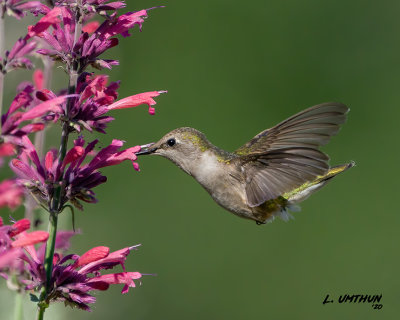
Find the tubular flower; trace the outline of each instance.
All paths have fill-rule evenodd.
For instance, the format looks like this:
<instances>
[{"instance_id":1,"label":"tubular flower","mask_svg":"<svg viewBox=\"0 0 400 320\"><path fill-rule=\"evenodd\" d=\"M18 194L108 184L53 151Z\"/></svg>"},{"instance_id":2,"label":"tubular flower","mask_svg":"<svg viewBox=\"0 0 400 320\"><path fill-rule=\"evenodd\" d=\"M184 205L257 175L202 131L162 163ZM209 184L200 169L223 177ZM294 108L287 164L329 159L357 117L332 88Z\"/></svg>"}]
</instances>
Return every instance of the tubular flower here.
<instances>
[{"instance_id":1,"label":"tubular flower","mask_svg":"<svg viewBox=\"0 0 400 320\"><path fill-rule=\"evenodd\" d=\"M12 280L12 289L26 290L32 293L32 289L38 289L44 284L45 274L43 264L46 244L45 243L49 236L48 232L44 231L36 231L28 232L30 226L30 222L27 218L16 221L11 225L3 225L3 221L0 216L0 276L7 280ZM55 261L60 257L60 253L68 249L70 245L69 240L75 233L70 231L59 231L56 237L55 248L59 253L55 254ZM36 244L40 244L38 249L34 248Z\"/></svg>"},{"instance_id":2,"label":"tubular flower","mask_svg":"<svg viewBox=\"0 0 400 320\"><path fill-rule=\"evenodd\" d=\"M119 87L119 82L112 82L107 86L108 77L104 75L93 76L93 75L84 72L79 79L76 91L77 94L79 94L79 98L74 99L70 111L69 116L71 123L79 133L83 127L89 131L95 130L99 132L105 133L107 123L115 119L105 114L109 111L105 108L110 104L114 102L118 95L117 90Z\"/></svg>"},{"instance_id":3,"label":"tubular flower","mask_svg":"<svg viewBox=\"0 0 400 320\"><path fill-rule=\"evenodd\" d=\"M142 104L147 104L149 108L149 113L152 115L156 114L155 113L155 108L151 106L156 104L155 100L152 98L158 96L162 93L166 93L168 91L151 91L153 92L148 92L134 95L129 97L124 98L108 106L107 105L107 110L119 109L135 107Z\"/></svg>"},{"instance_id":4,"label":"tubular flower","mask_svg":"<svg viewBox=\"0 0 400 320\"><path fill-rule=\"evenodd\" d=\"M19 123L16 122L21 118L23 113L22 110L24 110L29 106L33 99L32 94L33 90L33 86L26 86L23 90L18 93L12 102L8 110L5 114L1 115L1 130L0 134L2 140L6 142L15 144L19 144L21 137L26 134L31 132L38 131L37 129L44 129L36 126L29 125L25 128L19 128Z\"/></svg>"},{"instance_id":5,"label":"tubular flower","mask_svg":"<svg viewBox=\"0 0 400 320\"><path fill-rule=\"evenodd\" d=\"M82 27L82 31L85 32L89 33L87 34L92 34L93 32L97 30L100 24L98 21L93 21L86 24L86 25Z\"/></svg>"},{"instance_id":6,"label":"tubular flower","mask_svg":"<svg viewBox=\"0 0 400 320\"><path fill-rule=\"evenodd\" d=\"M138 158L135 153L140 151L140 145L119 151L123 144L122 140L113 140L111 144L99 151L95 157L87 163L83 164L88 154L92 152L99 140L95 140L84 147L86 141L80 137L74 141L74 147L68 151L63 162L59 164L55 150L50 150L46 155L44 161L40 161L36 151L29 139L26 135L23 139L23 147L22 152L18 159L13 159L9 165L17 175L17 181L28 189L37 201L41 203L44 207L49 208L54 191L54 187L58 184L63 184L63 191L61 195L60 208L69 201L81 210L83 208L79 201L80 200L91 203L97 202L95 195L92 189L103 183L108 179L97 170L107 166L116 165L126 160L131 160L135 170L139 170L138 164L134 161Z\"/></svg>"},{"instance_id":7,"label":"tubular flower","mask_svg":"<svg viewBox=\"0 0 400 320\"><path fill-rule=\"evenodd\" d=\"M43 73L40 69L36 69L33 74L33 79L35 86L36 90L40 90L44 89L43 86L44 81L44 77Z\"/></svg>"},{"instance_id":8,"label":"tubular flower","mask_svg":"<svg viewBox=\"0 0 400 320\"><path fill-rule=\"evenodd\" d=\"M9 143L3 143L1 144L0 145L0 157L10 156L14 154L15 152L15 148L13 144Z\"/></svg>"},{"instance_id":9,"label":"tubular flower","mask_svg":"<svg viewBox=\"0 0 400 320\"><path fill-rule=\"evenodd\" d=\"M49 28L50 25L59 24L59 20L58 16L60 13L60 8L55 8L48 11L46 15L39 20L35 25L29 27L27 35L23 38L18 39L10 51L5 51L3 59L0 59L0 71L4 74L19 68L30 69L34 66L31 61L27 56L35 50L37 45L36 41L28 41L35 36L40 36L42 32ZM24 3L20 3L18 5L26 8L30 7L32 9L38 10L38 1L29 1ZM15 8L11 2L17 2L15 1L6 1L5 8L10 12L14 11L10 8ZM46 7L39 3L41 8ZM0 52L1 56L4 52Z\"/></svg>"},{"instance_id":10,"label":"tubular flower","mask_svg":"<svg viewBox=\"0 0 400 320\"><path fill-rule=\"evenodd\" d=\"M108 123L114 120L113 117L106 115L110 110L135 107L142 104L147 104L149 107L149 113L154 114L154 106L156 103L153 98L167 91L156 91L141 93L115 101L118 95L117 90L119 87L119 82L112 82L108 85L108 77L105 75L99 75L95 76L85 72L78 79L76 90L76 96L71 98L68 115L65 102L60 109L54 109L54 113L49 114L48 119L56 119L58 118L69 119L70 124L76 131L80 132L83 128L89 131L96 131L104 133ZM48 90L43 90L38 92L37 97L44 101L57 98L56 94Z\"/></svg>"},{"instance_id":11,"label":"tubular flower","mask_svg":"<svg viewBox=\"0 0 400 320\"><path fill-rule=\"evenodd\" d=\"M30 59L26 57L29 54L36 48L36 42L32 41L28 43L26 39L20 38L12 47L11 51L6 51L5 54L4 59L1 60L0 67L0 71L5 74L15 69L23 68L28 69L32 69L33 65Z\"/></svg>"},{"instance_id":12,"label":"tubular flower","mask_svg":"<svg viewBox=\"0 0 400 320\"><path fill-rule=\"evenodd\" d=\"M0 183L0 208L6 206L10 208L10 209L14 209L21 205L23 193L23 188L13 180L5 180Z\"/></svg>"},{"instance_id":13,"label":"tubular flower","mask_svg":"<svg viewBox=\"0 0 400 320\"><path fill-rule=\"evenodd\" d=\"M118 60L104 60L98 58L102 53L118 44L118 39L112 36L120 34L124 36L129 36L128 30L132 29L135 25L139 25L140 30L144 20L142 19L148 16L146 10L142 10L137 12L124 14L118 17L114 15L101 24L96 30L91 29L92 33L91 35L83 29L77 41L75 43L75 21L73 13L68 7L60 7L60 12L62 19L62 23L58 24L53 24L54 32L45 31L35 34L43 39L47 44L49 48L43 48L37 51L38 53L49 56L53 59L63 61L69 70L75 65L78 64L78 73L82 73L89 64L98 69L105 68L111 69L112 65L118 65Z\"/></svg>"},{"instance_id":14,"label":"tubular flower","mask_svg":"<svg viewBox=\"0 0 400 320\"><path fill-rule=\"evenodd\" d=\"M127 272L124 264L127 257L131 251L138 246L129 247L110 253L108 247L101 246L93 248L82 255L70 254L64 257L57 253L53 257L53 270L48 297L48 302L55 301L60 301L72 307L77 307L87 311L91 311L89 305L95 302L96 298L89 293L95 290L107 290L111 284L123 284L122 293L127 293L130 287L136 287L134 280L141 279L142 274L138 272ZM38 291L42 287L45 282L45 276L43 270L42 260L38 259L38 254L31 247L29 259L24 260L29 264L31 277L31 281L25 281L26 285L25 289ZM124 272L101 275L100 270L112 269L120 264Z\"/></svg>"},{"instance_id":15,"label":"tubular flower","mask_svg":"<svg viewBox=\"0 0 400 320\"><path fill-rule=\"evenodd\" d=\"M57 25L60 23L59 16L61 13L61 8L57 7L56 7L51 10L47 12L45 16L40 19L35 25L31 26L28 27L28 33L25 39L28 39L35 36L41 36L41 33L48 29L51 25Z\"/></svg>"},{"instance_id":16,"label":"tubular flower","mask_svg":"<svg viewBox=\"0 0 400 320\"><path fill-rule=\"evenodd\" d=\"M9 16L13 16L18 19L19 19L23 18L26 14L27 11L32 12L36 12L41 11L43 6L40 1L35 1L15 0L3 0L4 12L6 12Z\"/></svg>"},{"instance_id":17,"label":"tubular flower","mask_svg":"<svg viewBox=\"0 0 400 320\"><path fill-rule=\"evenodd\" d=\"M62 110L60 106L70 95L58 97L39 103L40 101L33 98L34 87L31 85L26 85L16 96L12 102L7 112L1 116L1 123L2 123L0 135L1 135L0 140L17 145L21 145L21 138L26 135L33 132L39 131L44 129L44 122L36 122L27 124L21 127L19 126L25 121L41 118L49 113L61 113Z\"/></svg>"},{"instance_id":18,"label":"tubular flower","mask_svg":"<svg viewBox=\"0 0 400 320\"><path fill-rule=\"evenodd\" d=\"M16 149L13 143L0 143L0 168L3 167L4 163L4 157L10 156L15 154L16 153Z\"/></svg>"},{"instance_id":19,"label":"tubular flower","mask_svg":"<svg viewBox=\"0 0 400 320\"><path fill-rule=\"evenodd\" d=\"M125 6L125 1L101 0L58 0L48 1L49 7L37 1L15 0L0 0L0 10L3 16L6 12L20 19L28 11L42 17L33 25L28 27L27 34L16 41L10 51L0 52L0 76L18 68L33 68L30 55L37 53L42 56L45 72L36 69L33 74L33 83L23 82L17 87L17 94L6 113L0 116L0 168L4 157L14 155L9 165L17 176L12 180L6 180L0 183L0 207L16 208L20 204L23 193L30 193L37 203L50 212L49 231L30 231L30 220L22 219L5 226L0 217L0 277L5 278L11 289L29 292L33 301L38 303L38 318L42 318L45 310L51 302L60 301L67 305L90 311L90 305L95 302L94 292L108 289L111 284L122 284L123 295L137 285L143 274L125 270L126 258L137 245L112 252L105 246L94 247L81 255L65 253L74 232L57 230L57 217L67 207L71 208L74 223L74 210L71 204L82 211L82 202L96 203L94 187L106 182L107 178L100 172L101 168L116 165L126 160L131 161L134 170L140 171L136 155L141 149L141 145L123 149L123 141L114 139L108 146L95 151L98 139L88 143L81 137L76 138L72 147L68 148L72 132L85 130L105 133L108 123L114 119L107 113L112 110L130 108L146 104L151 115L155 113L155 97L167 91L154 91L141 93L118 100L119 82L108 82L108 76L86 73L86 67L109 68L120 63L116 60L101 58L102 53L119 44L118 36L127 37L135 26L141 31L144 20L148 15L148 9L117 15L117 10ZM44 129L46 122L62 122L60 150L52 149L39 158L37 150L28 137L29 133ZM60 61L69 78L68 86L57 94L48 89L53 61ZM26 200L27 216L33 211L35 205ZM39 134L36 145L42 151L43 135ZM104 22L91 21L97 14L103 16ZM122 270L104 272L120 265Z\"/></svg>"},{"instance_id":20,"label":"tubular flower","mask_svg":"<svg viewBox=\"0 0 400 320\"><path fill-rule=\"evenodd\" d=\"M44 231L34 231L29 233L25 232L30 228L30 221L27 219L16 220L13 225L4 225L2 220L0 217L0 276L8 280L10 274L17 272L21 276L26 270L22 260L25 254L23 249L29 246L32 246L38 243L44 243L48 237L48 233Z\"/></svg>"}]
</instances>

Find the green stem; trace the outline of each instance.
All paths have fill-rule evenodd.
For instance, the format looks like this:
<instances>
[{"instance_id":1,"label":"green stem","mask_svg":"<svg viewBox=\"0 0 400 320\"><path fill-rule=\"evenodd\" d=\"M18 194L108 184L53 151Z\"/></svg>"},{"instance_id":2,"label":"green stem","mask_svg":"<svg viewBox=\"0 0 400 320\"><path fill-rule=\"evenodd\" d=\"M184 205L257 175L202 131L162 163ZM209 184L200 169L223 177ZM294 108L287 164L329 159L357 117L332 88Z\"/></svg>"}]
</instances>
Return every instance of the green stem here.
<instances>
[{"instance_id":1,"label":"green stem","mask_svg":"<svg viewBox=\"0 0 400 320\"><path fill-rule=\"evenodd\" d=\"M23 320L23 298L22 294L23 293L17 292L15 297L15 301L14 318L16 320Z\"/></svg>"},{"instance_id":2,"label":"green stem","mask_svg":"<svg viewBox=\"0 0 400 320\"><path fill-rule=\"evenodd\" d=\"M49 219L49 225L48 229L49 235L46 246L44 262L44 266L46 275L46 282L42 289L40 296L40 301L38 305L37 319L43 319L44 314L45 310L49 305L47 297L50 292L52 288L51 278L53 269L53 259L55 248L55 243L57 231L57 227L58 213L56 212L51 212Z\"/></svg>"},{"instance_id":3,"label":"green stem","mask_svg":"<svg viewBox=\"0 0 400 320\"><path fill-rule=\"evenodd\" d=\"M4 17L3 10L4 10L3 6L0 6L1 13L0 20L0 55L1 57L4 53L4 27ZM2 114L3 99L4 83L4 75L2 70L0 70L0 117ZM0 120L0 136L1 134L1 127L2 125Z\"/></svg>"},{"instance_id":4,"label":"green stem","mask_svg":"<svg viewBox=\"0 0 400 320\"><path fill-rule=\"evenodd\" d=\"M44 313L47 307L48 306L38 305L37 315L36 320L43 320L44 318Z\"/></svg>"},{"instance_id":5,"label":"green stem","mask_svg":"<svg viewBox=\"0 0 400 320\"><path fill-rule=\"evenodd\" d=\"M61 207L62 199L62 177L60 177L60 181L58 181L58 185L54 189L53 197L50 206L49 226L48 229L49 237L46 244L45 258L44 263L44 267L46 275L46 283L43 287L40 296L40 301L38 304L38 319L43 319L44 309L48 308L48 296L51 291L51 287L52 285L51 281L53 268L53 258L55 249L55 245L57 230L58 214L62 211ZM62 163L65 157L67 147L69 130L68 123L64 122L63 126L60 146L59 153L59 163Z\"/></svg>"},{"instance_id":6,"label":"green stem","mask_svg":"<svg viewBox=\"0 0 400 320\"><path fill-rule=\"evenodd\" d=\"M60 145L58 156L59 161L60 165L63 161L65 157L67 149L69 133L70 133L69 129L69 125L68 121L65 121L63 124L61 136L61 140ZM55 207L53 207L59 209L59 206Z\"/></svg>"},{"instance_id":7,"label":"green stem","mask_svg":"<svg viewBox=\"0 0 400 320\"><path fill-rule=\"evenodd\" d=\"M44 265L46 276L46 283L43 287L40 296L40 300L38 304L37 320L43 320L45 309L49 307L51 291L53 289L51 281L53 269L53 260L57 230L57 226L58 214L63 211L63 195L64 189L62 172L55 186L52 198L50 204L49 231L49 237L47 241L45 255ZM58 154L58 163L62 164L67 152L68 139L70 131L70 126L69 114L71 107L72 100L70 98L67 102L64 123L63 121L60 146ZM75 94L78 76L78 64L75 60L69 71L68 94ZM82 19L80 13L77 13L75 17L76 19L76 26L74 43L76 43L80 36L82 25Z\"/></svg>"},{"instance_id":8,"label":"green stem","mask_svg":"<svg viewBox=\"0 0 400 320\"><path fill-rule=\"evenodd\" d=\"M4 84L4 75L0 70L0 115L2 115L3 98ZM0 136L1 134L1 126L2 128L1 120L0 122ZM0 21L2 20L0 17Z\"/></svg>"},{"instance_id":9,"label":"green stem","mask_svg":"<svg viewBox=\"0 0 400 320\"><path fill-rule=\"evenodd\" d=\"M48 226L49 237L46 244L44 266L46 277L46 282L42 289L40 296L40 300L38 304L37 319L43 319L45 310L49 305L49 301L48 297L52 289L52 283L51 283L53 268L53 260L57 230L58 215L62 210L62 194L63 190L62 181L62 175L61 175L57 185L55 186L53 196L50 205L49 228ZM58 160L61 164L65 158L68 142L69 128L68 121L63 123L61 138Z\"/></svg>"},{"instance_id":10,"label":"green stem","mask_svg":"<svg viewBox=\"0 0 400 320\"><path fill-rule=\"evenodd\" d=\"M48 227L49 236L46 247L44 264L46 272L46 293L49 293L51 289L51 279L53 268L53 258L55 249L55 245L57 229L58 213L56 212L52 212L50 213L49 222L49 229Z\"/></svg>"}]
</instances>

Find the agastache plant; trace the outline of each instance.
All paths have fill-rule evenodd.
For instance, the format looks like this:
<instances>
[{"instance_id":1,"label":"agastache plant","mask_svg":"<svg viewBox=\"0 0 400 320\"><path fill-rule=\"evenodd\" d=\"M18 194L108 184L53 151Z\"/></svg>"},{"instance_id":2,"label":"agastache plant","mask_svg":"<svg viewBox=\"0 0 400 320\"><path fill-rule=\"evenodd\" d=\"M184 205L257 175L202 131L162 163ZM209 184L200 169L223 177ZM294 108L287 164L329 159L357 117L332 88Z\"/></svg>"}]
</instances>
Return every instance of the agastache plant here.
<instances>
[{"instance_id":1,"label":"agastache plant","mask_svg":"<svg viewBox=\"0 0 400 320\"><path fill-rule=\"evenodd\" d=\"M148 105L150 115L155 113L155 97L167 91L151 91L118 99L119 81L110 82L108 76L93 73L93 69L109 69L119 64L117 59L103 59L102 54L119 43L118 36L128 37L132 31L141 31L149 9L119 14L119 10L125 8L125 1L89 0L31 1L0 0L0 167L4 168L7 162L15 175L0 182L0 206L14 210L24 202L25 208L25 218L16 221L10 216L10 223L0 218L0 276L6 280L8 287L16 292L18 297L25 292L29 292L31 298L38 306L36 319L43 319L46 308L53 302L60 301L87 311L96 300L92 293L98 290L105 290L112 284L124 284L122 293L128 293L129 287L135 287L135 280L142 278L142 273L126 271L124 262L129 254L137 245L111 252L108 247L100 246L90 249L81 255L68 253L70 238L76 233L73 219L74 231L59 231L57 227L59 214L68 209L74 216L75 208L83 211L83 203L96 203L95 187L106 182L107 178L98 170L104 167L116 165L126 160L131 161L134 170L139 171L136 153L141 150L141 145L123 149L123 141L114 138L108 146L96 152L97 140L87 142L81 135L84 131L106 133L107 125L115 119L108 114L111 110L135 107L144 104ZM31 13L38 19L35 24L27 27L27 33L21 36L9 50L4 49L4 25L6 15L20 19ZM26 81L17 86L16 93L7 109L2 112L4 80L8 73L17 69L34 69L33 83ZM66 88L57 93L51 90L51 69L55 63L66 72ZM60 145L56 148L45 149L45 132L55 125L61 126ZM29 231L36 222L32 213L38 206L48 217L48 230ZM106 269L112 269L119 265L123 268L121 272L103 273ZM37 57L42 61L45 71L35 68Z\"/></svg>"}]
</instances>

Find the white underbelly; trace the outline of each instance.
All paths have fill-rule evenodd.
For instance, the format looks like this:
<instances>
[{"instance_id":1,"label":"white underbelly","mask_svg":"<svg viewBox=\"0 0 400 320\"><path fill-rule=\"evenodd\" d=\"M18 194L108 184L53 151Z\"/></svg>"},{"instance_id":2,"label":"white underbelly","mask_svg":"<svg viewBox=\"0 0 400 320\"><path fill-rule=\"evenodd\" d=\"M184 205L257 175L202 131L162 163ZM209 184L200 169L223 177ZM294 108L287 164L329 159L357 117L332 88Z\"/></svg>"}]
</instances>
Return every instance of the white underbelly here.
<instances>
[{"instance_id":1,"label":"white underbelly","mask_svg":"<svg viewBox=\"0 0 400 320\"><path fill-rule=\"evenodd\" d=\"M218 204L228 210L242 217L247 217L251 214L251 210L247 205L244 187L228 173L225 163L217 161L215 156L211 156L205 153L193 173L194 178L204 187Z\"/></svg>"},{"instance_id":2,"label":"white underbelly","mask_svg":"<svg viewBox=\"0 0 400 320\"><path fill-rule=\"evenodd\" d=\"M213 199L221 206L226 209L240 216L245 217L249 216L252 213L250 208L246 205L245 191L240 184L235 181L233 183L225 177L216 180L212 186L203 186L210 194Z\"/></svg>"}]
</instances>

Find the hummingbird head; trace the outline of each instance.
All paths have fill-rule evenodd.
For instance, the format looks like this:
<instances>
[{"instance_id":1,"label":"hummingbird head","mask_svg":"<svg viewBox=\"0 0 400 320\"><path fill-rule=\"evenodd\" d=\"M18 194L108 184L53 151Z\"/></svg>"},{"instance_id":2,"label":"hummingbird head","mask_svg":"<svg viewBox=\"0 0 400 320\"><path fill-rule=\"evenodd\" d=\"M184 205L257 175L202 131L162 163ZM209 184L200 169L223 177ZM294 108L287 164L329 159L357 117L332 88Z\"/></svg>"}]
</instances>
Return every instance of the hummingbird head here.
<instances>
[{"instance_id":1,"label":"hummingbird head","mask_svg":"<svg viewBox=\"0 0 400 320\"><path fill-rule=\"evenodd\" d=\"M196 165L197 161L201 158L203 153L213 147L202 132L190 127L181 127L183 128L178 128L166 134L157 142L145 146L140 152L136 153L138 155L160 155L172 161L190 175L192 171L191 168Z\"/></svg>"}]
</instances>

